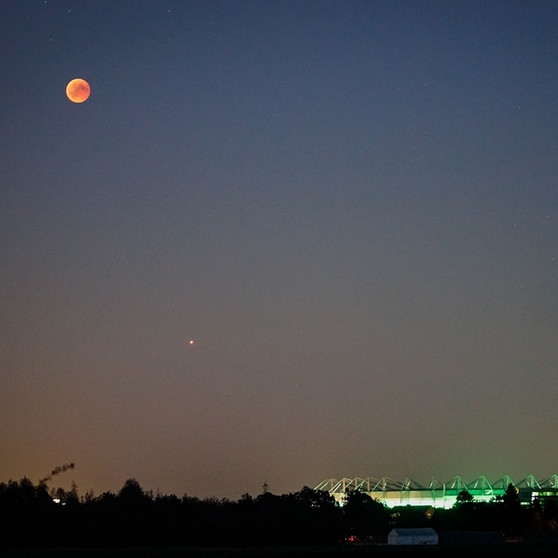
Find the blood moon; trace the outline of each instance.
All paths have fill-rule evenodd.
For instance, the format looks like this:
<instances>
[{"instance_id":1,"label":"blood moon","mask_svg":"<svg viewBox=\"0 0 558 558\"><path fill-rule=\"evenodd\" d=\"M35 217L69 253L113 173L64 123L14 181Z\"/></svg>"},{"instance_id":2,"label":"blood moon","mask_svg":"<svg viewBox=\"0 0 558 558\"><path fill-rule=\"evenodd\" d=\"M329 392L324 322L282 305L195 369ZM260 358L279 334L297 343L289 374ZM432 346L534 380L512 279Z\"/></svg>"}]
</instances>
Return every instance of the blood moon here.
<instances>
[{"instance_id":1,"label":"blood moon","mask_svg":"<svg viewBox=\"0 0 558 558\"><path fill-rule=\"evenodd\" d=\"M89 98L91 90L89 83L85 80L81 78L75 78L68 83L66 87L66 94L69 100L75 103L83 103Z\"/></svg>"}]
</instances>

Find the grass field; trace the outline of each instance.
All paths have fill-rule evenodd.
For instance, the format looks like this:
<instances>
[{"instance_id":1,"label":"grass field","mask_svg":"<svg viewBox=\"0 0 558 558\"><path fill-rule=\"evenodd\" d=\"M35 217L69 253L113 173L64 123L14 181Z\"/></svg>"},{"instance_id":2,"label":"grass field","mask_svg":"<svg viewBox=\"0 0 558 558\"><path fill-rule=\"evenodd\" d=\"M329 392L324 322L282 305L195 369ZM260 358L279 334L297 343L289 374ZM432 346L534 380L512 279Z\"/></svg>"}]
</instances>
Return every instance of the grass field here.
<instances>
[{"instance_id":1,"label":"grass field","mask_svg":"<svg viewBox=\"0 0 558 558\"><path fill-rule=\"evenodd\" d=\"M123 548L119 549L63 548L40 549L34 548L22 548L0 549L1 558L317 558L321 557L332 558L355 558L424 557L440 558L448 556L481 554L493 556L537 557L558 555L558 547L515 544L480 547L459 547L447 545L398 547L380 545L308 547L225 548Z\"/></svg>"}]
</instances>

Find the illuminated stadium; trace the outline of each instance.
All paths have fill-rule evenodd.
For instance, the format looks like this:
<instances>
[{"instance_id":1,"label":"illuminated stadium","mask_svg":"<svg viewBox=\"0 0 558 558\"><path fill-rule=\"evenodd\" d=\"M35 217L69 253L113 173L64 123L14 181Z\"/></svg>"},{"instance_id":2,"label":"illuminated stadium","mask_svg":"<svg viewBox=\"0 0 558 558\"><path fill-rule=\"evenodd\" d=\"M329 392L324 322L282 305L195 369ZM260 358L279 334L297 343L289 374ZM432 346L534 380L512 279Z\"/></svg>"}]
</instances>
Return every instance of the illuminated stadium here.
<instances>
[{"instance_id":1,"label":"illuminated stadium","mask_svg":"<svg viewBox=\"0 0 558 558\"><path fill-rule=\"evenodd\" d=\"M453 507L460 492L467 491L476 502L488 502L503 496L510 483L518 490L521 502L527 504L536 499L540 501L550 498L558 499L558 475L556 474L538 481L532 474L515 483L509 475L505 475L492 483L483 475L468 483L464 482L460 476L456 476L449 481L444 483L439 482L433 478L426 486L408 477L403 481L396 481L388 477L376 478L371 477L359 478L326 479L316 486L315 489L329 492L339 504L343 505L346 494L355 490L365 493L374 499L383 503L390 508L401 506L428 506L447 509Z\"/></svg>"}]
</instances>

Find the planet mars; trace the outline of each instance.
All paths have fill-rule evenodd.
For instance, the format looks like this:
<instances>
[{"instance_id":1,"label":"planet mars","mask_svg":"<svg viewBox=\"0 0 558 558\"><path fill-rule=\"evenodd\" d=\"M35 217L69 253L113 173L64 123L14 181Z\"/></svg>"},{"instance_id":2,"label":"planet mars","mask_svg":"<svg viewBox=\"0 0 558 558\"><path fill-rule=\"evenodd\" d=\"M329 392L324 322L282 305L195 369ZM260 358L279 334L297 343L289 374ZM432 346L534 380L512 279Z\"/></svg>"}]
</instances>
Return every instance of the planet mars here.
<instances>
[{"instance_id":1,"label":"planet mars","mask_svg":"<svg viewBox=\"0 0 558 558\"><path fill-rule=\"evenodd\" d=\"M89 83L85 80L81 78L75 78L68 83L66 87L66 94L69 100L75 103L82 103L86 101L89 97L91 91Z\"/></svg>"}]
</instances>

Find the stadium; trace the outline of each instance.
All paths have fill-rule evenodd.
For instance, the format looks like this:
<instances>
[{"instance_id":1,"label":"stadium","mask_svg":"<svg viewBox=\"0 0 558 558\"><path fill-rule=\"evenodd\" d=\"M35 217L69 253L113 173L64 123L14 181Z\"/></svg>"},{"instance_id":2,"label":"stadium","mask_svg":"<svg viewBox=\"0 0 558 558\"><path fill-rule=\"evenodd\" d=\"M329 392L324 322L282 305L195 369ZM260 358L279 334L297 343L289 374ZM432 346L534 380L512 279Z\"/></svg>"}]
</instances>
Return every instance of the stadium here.
<instances>
[{"instance_id":1,"label":"stadium","mask_svg":"<svg viewBox=\"0 0 558 558\"><path fill-rule=\"evenodd\" d=\"M458 495L463 491L467 491L476 502L488 502L502 497L510 484L514 486L519 493L520 501L526 505L536 500L541 501L551 499L558 500L558 474L538 480L534 475L529 475L516 483L508 474L491 483L483 474L469 483L464 482L460 476L453 477L450 481L442 483L433 478L426 486L408 477L401 481L396 481L388 477L376 478L371 477L359 478L326 479L316 486L315 490L327 491L339 504L343 505L346 494L356 490L367 494L374 499L383 503L390 508L402 506L427 506L448 509L454 506Z\"/></svg>"}]
</instances>

